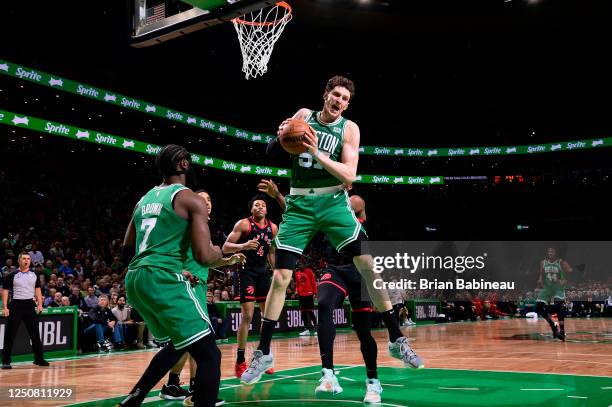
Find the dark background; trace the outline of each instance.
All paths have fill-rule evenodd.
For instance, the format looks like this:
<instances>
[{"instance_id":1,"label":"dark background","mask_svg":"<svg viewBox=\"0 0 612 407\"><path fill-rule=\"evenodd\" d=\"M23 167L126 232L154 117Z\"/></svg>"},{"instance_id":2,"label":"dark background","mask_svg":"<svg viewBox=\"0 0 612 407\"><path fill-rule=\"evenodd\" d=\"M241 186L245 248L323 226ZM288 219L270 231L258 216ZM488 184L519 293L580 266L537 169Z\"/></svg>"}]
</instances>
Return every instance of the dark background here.
<instances>
[{"instance_id":1,"label":"dark background","mask_svg":"<svg viewBox=\"0 0 612 407\"><path fill-rule=\"evenodd\" d=\"M274 49L267 75L249 82L243 78L238 40L231 24L220 25L153 47L138 50L127 45L127 5L122 2L88 2L77 6L60 2L35 3L13 2L2 5L0 58L99 87L257 132L273 133L280 121L302 107L320 109L324 81L338 73L355 80L357 91L346 116L360 125L363 145L426 147L530 144L611 136L612 129L607 98L612 91L610 54L612 33L606 1L497 1L320 1L293 0L294 16ZM533 155L532 156L425 159L361 156L359 172L368 174L486 176L485 180L451 180L443 187L358 185L358 192L367 200L370 236L375 239L597 239L604 236L612 223L605 197L610 185L610 150ZM128 217L136 199L158 181L152 168L152 158L46 136L26 130L2 127L0 131L0 187L13 215L0 221L0 233L12 229L29 210L50 207L48 200L67 205L70 199L91 199L93 214L103 204ZM265 157L262 145L220 137L214 134L0 75L0 108L156 144L179 143L198 153L240 162L288 166L288 160L275 162ZM226 219L229 226L246 214L246 204L254 192L257 178L207 169L200 176L201 185L213 194L215 217ZM509 175L522 175L524 182L504 178ZM281 180L281 190L288 191L287 180ZM517 224L530 226L527 230L517 230ZM279 222L278 211L272 207L273 217Z\"/></svg>"}]
</instances>

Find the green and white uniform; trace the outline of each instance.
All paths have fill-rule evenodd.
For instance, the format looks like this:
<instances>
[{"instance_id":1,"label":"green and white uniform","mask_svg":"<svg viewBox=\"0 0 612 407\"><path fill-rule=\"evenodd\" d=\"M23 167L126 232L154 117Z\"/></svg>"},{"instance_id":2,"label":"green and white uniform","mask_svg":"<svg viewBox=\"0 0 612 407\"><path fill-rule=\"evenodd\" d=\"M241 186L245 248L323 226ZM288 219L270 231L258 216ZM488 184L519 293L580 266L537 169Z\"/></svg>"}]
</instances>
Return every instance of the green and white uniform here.
<instances>
[{"instance_id":1,"label":"green and white uniform","mask_svg":"<svg viewBox=\"0 0 612 407\"><path fill-rule=\"evenodd\" d=\"M561 283L561 280L565 280L565 274L561 265L562 260L558 259L553 262L549 262L546 258L543 262L543 289L539 292L537 302L549 302L555 299L565 299L565 291L564 287Z\"/></svg>"},{"instance_id":2,"label":"green and white uniform","mask_svg":"<svg viewBox=\"0 0 612 407\"><path fill-rule=\"evenodd\" d=\"M200 265L201 269L195 269L193 262L199 265L191 253L189 222L176 214L173 207L174 196L186 187L179 184L172 185L155 187L145 194L138 203L134 211L133 218L136 234L136 255L129 264L126 279L126 291L128 302L137 309L158 341L163 342L171 340L176 349L183 348L211 333L210 325L205 298L205 289L202 284L192 287L189 281L181 273L186 269L201 279L209 270Z\"/></svg>"},{"instance_id":3,"label":"green and white uniform","mask_svg":"<svg viewBox=\"0 0 612 407\"><path fill-rule=\"evenodd\" d=\"M325 170L309 152L305 152L293 157L290 194L286 196L286 209L276 237L274 242L277 248L301 254L316 232L320 231L325 233L330 241L338 251L342 250L345 246L358 238L361 226L351 208L348 195L342 186L342 182ZM341 116L333 123L324 123L319 120L320 112L311 112L305 121L317 132L319 153L327 155L333 160L340 163L347 120Z\"/></svg>"}]
</instances>

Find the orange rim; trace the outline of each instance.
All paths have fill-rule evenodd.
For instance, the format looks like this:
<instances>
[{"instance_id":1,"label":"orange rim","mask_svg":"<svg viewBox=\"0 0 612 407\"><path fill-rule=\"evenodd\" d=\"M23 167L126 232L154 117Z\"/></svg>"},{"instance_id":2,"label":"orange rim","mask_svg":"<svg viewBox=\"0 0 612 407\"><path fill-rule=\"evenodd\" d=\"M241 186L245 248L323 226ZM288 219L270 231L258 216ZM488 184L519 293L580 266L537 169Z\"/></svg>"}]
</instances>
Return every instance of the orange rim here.
<instances>
[{"instance_id":1,"label":"orange rim","mask_svg":"<svg viewBox=\"0 0 612 407\"><path fill-rule=\"evenodd\" d=\"M271 26L276 25L290 16L292 12L292 7L287 3L283 1L276 3L276 6L283 7L288 11L281 19L275 20L271 22L259 22L247 21L240 18L236 18L232 20L233 22L246 25L253 26Z\"/></svg>"}]
</instances>

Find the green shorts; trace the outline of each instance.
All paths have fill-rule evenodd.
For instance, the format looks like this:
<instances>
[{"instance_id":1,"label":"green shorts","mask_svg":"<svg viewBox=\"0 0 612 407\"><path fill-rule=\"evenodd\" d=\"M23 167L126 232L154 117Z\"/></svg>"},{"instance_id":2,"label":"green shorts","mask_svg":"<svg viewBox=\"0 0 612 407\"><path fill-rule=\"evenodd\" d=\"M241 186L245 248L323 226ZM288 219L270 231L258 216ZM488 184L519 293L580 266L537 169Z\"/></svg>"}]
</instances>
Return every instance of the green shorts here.
<instances>
[{"instance_id":1,"label":"green shorts","mask_svg":"<svg viewBox=\"0 0 612 407\"><path fill-rule=\"evenodd\" d=\"M136 269L129 270L125 279L125 285L128 303L132 305L141 315L150 331L159 342L166 342L171 340L176 349L181 349L195 342L211 333L210 320L207 312L206 293L202 284L192 287L188 280L180 273L174 273L166 270L143 266Z\"/></svg>"},{"instance_id":2,"label":"green shorts","mask_svg":"<svg viewBox=\"0 0 612 407\"><path fill-rule=\"evenodd\" d=\"M319 231L325 233L332 244L338 251L357 239L362 228L361 224L357 219L350 205L350 201L346 191L342 190L333 193L318 195L286 195L286 209L282 217L278 232L274 241L276 248L301 254L312 238Z\"/></svg>"},{"instance_id":3,"label":"green shorts","mask_svg":"<svg viewBox=\"0 0 612 407\"><path fill-rule=\"evenodd\" d=\"M559 287L546 287L541 290L538 295L537 300L539 302L545 302L547 303L552 302L556 299L565 300L565 291L563 287L557 286Z\"/></svg>"}]
</instances>

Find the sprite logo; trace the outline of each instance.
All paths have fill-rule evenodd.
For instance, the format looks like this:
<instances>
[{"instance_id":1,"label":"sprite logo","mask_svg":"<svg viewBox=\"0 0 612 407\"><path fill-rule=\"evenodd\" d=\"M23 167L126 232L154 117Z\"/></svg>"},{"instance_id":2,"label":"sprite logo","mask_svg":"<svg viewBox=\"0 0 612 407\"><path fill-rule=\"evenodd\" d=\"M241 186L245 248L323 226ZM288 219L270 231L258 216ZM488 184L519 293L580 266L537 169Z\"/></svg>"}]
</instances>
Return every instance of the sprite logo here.
<instances>
[{"instance_id":1,"label":"sprite logo","mask_svg":"<svg viewBox=\"0 0 612 407\"><path fill-rule=\"evenodd\" d=\"M61 125L55 125L50 122L46 122L45 130L51 133L67 135L69 134L69 130L66 126L59 124Z\"/></svg>"},{"instance_id":2,"label":"sprite logo","mask_svg":"<svg viewBox=\"0 0 612 407\"><path fill-rule=\"evenodd\" d=\"M191 157L193 162L195 163L199 163L200 161L200 156L195 154L192 154Z\"/></svg>"},{"instance_id":3,"label":"sprite logo","mask_svg":"<svg viewBox=\"0 0 612 407\"><path fill-rule=\"evenodd\" d=\"M121 105L127 107L140 109L140 103L135 100L126 98L122 98L121 101Z\"/></svg>"},{"instance_id":4,"label":"sprite logo","mask_svg":"<svg viewBox=\"0 0 612 407\"><path fill-rule=\"evenodd\" d=\"M241 138L247 139L249 138L249 134L245 132L240 130L236 130L235 135L236 137Z\"/></svg>"},{"instance_id":5,"label":"sprite logo","mask_svg":"<svg viewBox=\"0 0 612 407\"><path fill-rule=\"evenodd\" d=\"M256 167L256 174L263 174L270 175L274 172L273 171L271 168L265 167Z\"/></svg>"},{"instance_id":6,"label":"sprite logo","mask_svg":"<svg viewBox=\"0 0 612 407\"><path fill-rule=\"evenodd\" d=\"M390 182L390 178L386 176L374 176L373 178L373 182L378 183L388 183Z\"/></svg>"},{"instance_id":7,"label":"sprite logo","mask_svg":"<svg viewBox=\"0 0 612 407\"><path fill-rule=\"evenodd\" d=\"M38 74L35 70L27 71L20 67L18 67L16 72L16 76L23 79L27 79L35 81L40 82L42 78L42 75Z\"/></svg>"},{"instance_id":8,"label":"sprite logo","mask_svg":"<svg viewBox=\"0 0 612 407\"><path fill-rule=\"evenodd\" d=\"M56 86L63 87L63 80L59 79L54 79L52 76L48 82L50 86Z\"/></svg>"},{"instance_id":9,"label":"sprite logo","mask_svg":"<svg viewBox=\"0 0 612 407\"><path fill-rule=\"evenodd\" d=\"M184 116L177 112L173 112L169 110L168 110L166 114L166 116L167 118L176 120L181 121L182 121Z\"/></svg>"},{"instance_id":10,"label":"sprite logo","mask_svg":"<svg viewBox=\"0 0 612 407\"><path fill-rule=\"evenodd\" d=\"M495 148L485 148L484 153L486 155L501 154L502 151L501 148L493 147Z\"/></svg>"},{"instance_id":11,"label":"sprite logo","mask_svg":"<svg viewBox=\"0 0 612 407\"><path fill-rule=\"evenodd\" d=\"M458 148L456 149L449 149L448 154L449 156L453 156L464 155L466 150Z\"/></svg>"},{"instance_id":12,"label":"sprite logo","mask_svg":"<svg viewBox=\"0 0 612 407\"><path fill-rule=\"evenodd\" d=\"M567 148L570 150L577 148L584 148L586 147L586 143L582 142L576 142L572 143L568 143L567 145Z\"/></svg>"},{"instance_id":13,"label":"sprite logo","mask_svg":"<svg viewBox=\"0 0 612 407\"><path fill-rule=\"evenodd\" d=\"M114 145L117 143L117 139L114 137L109 135L105 135L98 133L97 132L95 141L99 143L106 144Z\"/></svg>"},{"instance_id":14,"label":"sprite logo","mask_svg":"<svg viewBox=\"0 0 612 407\"><path fill-rule=\"evenodd\" d=\"M411 184L424 184L425 182L425 178L423 177L409 177L408 181L410 185Z\"/></svg>"},{"instance_id":15,"label":"sprite logo","mask_svg":"<svg viewBox=\"0 0 612 407\"><path fill-rule=\"evenodd\" d=\"M161 151L161 147L159 146L155 146L148 144L147 143L146 149L146 153L155 155L159 153Z\"/></svg>"},{"instance_id":16,"label":"sprite logo","mask_svg":"<svg viewBox=\"0 0 612 407\"><path fill-rule=\"evenodd\" d=\"M529 146L528 149L528 153L541 152L545 151L546 150L545 146L540 145L538 146Z\"/></svg>"},{"instance_id":17,"label":"sprite logo","mask_svg":"<svg viewBox=\"0 0 612 407\"><path fill-rule=\"evenodd\" d=\"M236 171L237 169L237 168L236 164L229 162L224 161L222 165L223 170L224 169Z\"/></svg>"},{"instance_id":18,"label":"sprite logo","mask_svg":"<svg viewBox=\"0 0 612 407\"><path fill-rule=\"evenodd\" d=\"M423 150L417 149L409 149L407 155L410 156L421 156L424 154Z\"/></svg>"},{"instance_id":19,"label":"sprite logo","mask_svg":"<svg viewBox=\"0 0 612 407\"><path fill-rule=\"evenodd\" d=\"M203 128L214 130L215 126L214 124L208 121L204 120L200 120L200 127Z\"/></svg>"},{"instance_id":20,"label":"sprite logo","mask_svg":"<svg viewBox=\"0 0 612 407\"><path fill-rule=\"evenodd\" d=\"M99 91L94 88L83 86L79 84L77 88L77 93L81 95L93 97L99 97Z\"/></svg>"},{"instance_id":21,"label":"sprite logo","mask_svg":"<svg viewBox=\"0 0 612 407\"><path fill-rule=\"evenodd\" d=\"M390 154L391 150L387 148L382 148L376 147L374 150L374 154L379 155L386 154Z\"/></svg>"}]
</instances>

